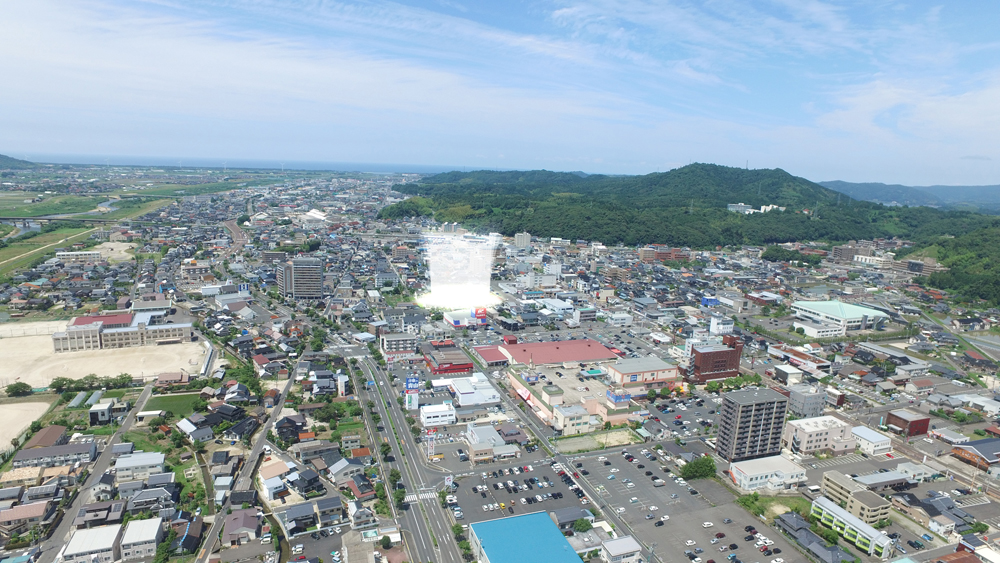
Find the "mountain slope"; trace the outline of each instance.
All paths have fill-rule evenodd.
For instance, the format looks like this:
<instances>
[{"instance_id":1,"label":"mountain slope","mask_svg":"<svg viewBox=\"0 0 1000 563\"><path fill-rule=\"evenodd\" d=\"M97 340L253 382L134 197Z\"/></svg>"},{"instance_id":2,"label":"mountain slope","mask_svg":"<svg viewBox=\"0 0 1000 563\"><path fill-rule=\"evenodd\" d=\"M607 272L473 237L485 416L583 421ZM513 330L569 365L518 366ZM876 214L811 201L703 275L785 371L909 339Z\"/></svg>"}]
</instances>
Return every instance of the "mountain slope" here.
<instances>
[{"instance_id":1,"label":"mountain slope","mask_svg":"<svg viewBox=\"0 0 1000 563\"><path fill-rule=\"evenodd\" d=\"M960 235L991 224L995 219L969 212L944 212L925 207L890 207L854 200L822 186L779 170L749 170L698 163L665 173L625 177L591 176L543 171L447 173L426 178L422 183L397 186L396 191L418 196L380 211L381 218L431 216L442 222L456 221L473 228L498 231L508 236L523 230L539 236L592 240L633 245L655 243L705 248L721 245L759 244L811 240L839 241L894 236L930 241L942 235ZM744 215L727 211L726 204L742 202L758 208L762 205L781 205L787 210Z\"/></svg>"},{"instance_id":2,"label":"mountain slope","mask_svg":"<svg viewBox=\"0 0 1000 563\"><path fill-rule=\"evenodd\" d=\"M841 181L825 181L818 184L830 189L837 191L856 199L886 204L911 205L944 206L945 202L939 197L923 189L909 186L877 183L853 183Z\"/></svg>"},{"instance_id":3,"label":"mountain slope","mask_svg":"<svg viewBox=\"0 0 1000 563\"><path fill-rule=\"evenodd\" d=\"M5 155L0 154L0 169L22 169L33 168L37 166L35 163L10 157Z\"/></svg>"}]
</instances>

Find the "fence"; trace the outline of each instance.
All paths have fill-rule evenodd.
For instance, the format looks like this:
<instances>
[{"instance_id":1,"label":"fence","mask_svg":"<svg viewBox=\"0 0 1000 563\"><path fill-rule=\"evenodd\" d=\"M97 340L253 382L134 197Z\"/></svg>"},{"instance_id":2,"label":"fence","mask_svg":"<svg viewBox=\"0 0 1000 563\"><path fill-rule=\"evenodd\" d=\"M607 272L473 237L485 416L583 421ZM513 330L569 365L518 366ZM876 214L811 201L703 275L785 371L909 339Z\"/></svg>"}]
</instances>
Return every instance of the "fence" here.
<instances>
[{"instance_id":1,"label":"fence","mask_svg":"<svg viewBox=\"0 0 1000 563\"><path fill-rule=\"evenodd\" d=\"M49 323L43 323L51 326L18 326L14 325L0 326L0 338L12 338L34 336L45 335L49 335L64 329L57 326L53 326Z\"/></svg>"}]
</instances>

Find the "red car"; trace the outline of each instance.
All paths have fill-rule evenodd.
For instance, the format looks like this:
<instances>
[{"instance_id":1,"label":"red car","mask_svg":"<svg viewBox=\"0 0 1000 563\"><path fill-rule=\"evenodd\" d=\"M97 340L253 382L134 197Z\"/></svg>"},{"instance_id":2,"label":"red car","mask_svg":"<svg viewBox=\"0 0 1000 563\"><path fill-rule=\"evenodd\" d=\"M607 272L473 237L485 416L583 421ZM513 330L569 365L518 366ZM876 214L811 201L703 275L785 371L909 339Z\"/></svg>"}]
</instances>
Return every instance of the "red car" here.
<instances>
[{"instance_id":1,"label":"red car","mask_svg":"<svg viewBox=\"0 0 1000 563\"><path fill-rule=\"evenodd\" d=\"M716 538L721 539L726 537L726 535L727 534L720 532L715 535Z\"/></svg>"},{"instance_id":2,"label":"red car","mask_svg":"<svg viewBox=\"0 0 1000 563\"><path fill-rule=\"evenodd\" d=\"M893 459L895 457L892 454L888 453L886 455L887 458Z\"/></svg>"},{"instance_id":3,"label":"red car","mask_svg":"<svg viewBox=\"0 0 1000 563\"><path fill-rule=\"evenodd\" d=\"M676 414L675 419L681 419L682 417L682 415L677 415Z\"/></svg>"}]
</instances>

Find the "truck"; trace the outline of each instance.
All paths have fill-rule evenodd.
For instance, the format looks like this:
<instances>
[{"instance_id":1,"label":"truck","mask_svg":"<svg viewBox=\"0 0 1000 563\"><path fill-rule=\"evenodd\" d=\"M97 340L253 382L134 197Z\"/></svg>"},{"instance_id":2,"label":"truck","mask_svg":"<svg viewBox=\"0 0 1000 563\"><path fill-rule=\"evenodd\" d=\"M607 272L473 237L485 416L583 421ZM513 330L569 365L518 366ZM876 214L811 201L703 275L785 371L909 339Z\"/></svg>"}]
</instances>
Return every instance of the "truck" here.
<instances>
[{"instance_id":1,"label":"truck","mask_svg":"<svg viewBox=\"0 0 1000 563\"><path fill-rule=\"evenodd\" d=\"M653 486L656 487L661 487L665 485L666 483L663 479L659 478L655 478L657 479L652 480Z\"/></svg>"}]
</instances>

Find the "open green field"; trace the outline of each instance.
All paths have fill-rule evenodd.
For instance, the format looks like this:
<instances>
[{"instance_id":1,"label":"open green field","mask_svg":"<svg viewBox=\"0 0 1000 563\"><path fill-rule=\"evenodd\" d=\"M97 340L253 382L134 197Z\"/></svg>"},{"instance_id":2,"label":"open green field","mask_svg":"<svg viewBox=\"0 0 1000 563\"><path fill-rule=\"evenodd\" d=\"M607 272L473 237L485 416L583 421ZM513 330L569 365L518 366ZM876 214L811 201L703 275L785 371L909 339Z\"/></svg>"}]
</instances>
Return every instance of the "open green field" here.
<instances>
[{"instance_id":1,"label":"open green field","mask_svg":"<svg viewBox=\"0 0 1000 563\"><path fill-rule=\"evenodd\" d=\"M31 198L34 194L18 192L1 192L0 197L0 217L35 217L45 215L86 212L96 209L97 205L108 198L101 196L88 196L66 195L45 196L43 201L36 203L24 203L25 199Z\"/></svg>"},{"instance_id":2,"label":"open green field","mask_svg":"<svg viewBox=\"0 0 1000 563\"><path fill-rule=\"evenodd\" d=\"M94 229L64 228L37 236L22 242L14 243L7 247L0 249L0 276L8 275L14 270L28 266L38 256L52 251L54 247L85 240Z\"/></svg>"},{"instance_id":3,"label":"open green field","mask_svg":"<svg viewBox=\"0 0 1000 563\"><path fill-rule=\"evenodd\" d=\"M108 213L101 214L97 217L104 219L116 219L130 217L137 217L166 206L173 201L169 199L157 199L155 200L142 202L141 204L133 206L127 206Z\"/></svg>"},{"instance_id":4,"label":"open green field","mask_svg":"<svg viewBox=\"0 0 1000 563\"><path fill-rule=\"evenodd\" d=\"M0 224L0 238L5 236L14 231L15 227L11 225L4 224Z\"/></svg>"},{"instance_id":5,"label":"open green field","mask_svg":"<svg viewBox=\"0 0 1000 563\"><path fill-rule=\"evenodd\" d=\"M188 416L194 412L194 404L201 399L198 393L193 394L173 395L161 395L152 397L148 400L144 409L153 411L162 410L171 412L178 418Z\"/></svg>"}]
</instances>

